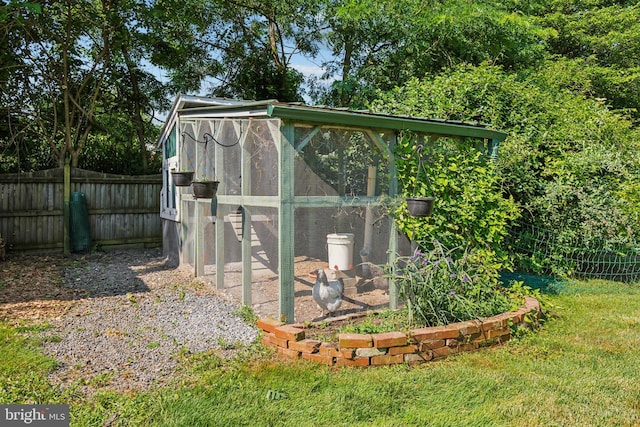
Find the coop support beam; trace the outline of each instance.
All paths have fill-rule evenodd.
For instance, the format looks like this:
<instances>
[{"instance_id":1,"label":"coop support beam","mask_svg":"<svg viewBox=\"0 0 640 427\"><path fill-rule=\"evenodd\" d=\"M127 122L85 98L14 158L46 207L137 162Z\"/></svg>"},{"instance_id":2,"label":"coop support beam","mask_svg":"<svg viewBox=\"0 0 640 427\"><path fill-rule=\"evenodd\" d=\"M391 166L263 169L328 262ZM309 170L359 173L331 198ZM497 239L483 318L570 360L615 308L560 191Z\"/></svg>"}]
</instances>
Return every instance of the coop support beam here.
<instances>
[{"instance_id":1,"label":"coop support beam","mask_svg":"<svg viewBox=\"0 0 640 427\"><path fill-rule=\"evenodd\" d=\"M389 164L389 197L393 200L398 194L398 179L395 158L393 154L397 141L397 132L392 135L388 143L386 143L380 134L369 131L369 135L376 144L387 157ZM398 252L398 230L395 220L391 217L390 225L388 249L388 261L389 265L393 265ZM397 284L393 281L392 276L389 279L389 308L393 310L397 309L398 305L398 295Z\"/></svg>"},{"instance_id":2,"label":"coop support beam","mask_svg":"<svg viewBox=\"0 0 640 427\"><path fill-rule=\"evenodd\" d=\"M225 262L224 255L225 257L224 238L224 216L219 207L216 212L215 235L215 253L216 289L220 290L224 290L224 266Z\"/></svg>"},{"instance_id":3,"label":"coop support beam","mask_svg":"<svg viewBox=\"0 0 640 427\"><path fill-rule=\"evenodd\" d=\"M182 212L180 219L180 229L179 248L180 246L179 255L180 260L179 263L181 265L186 265L189 258L186 253L187 247L185 243L188 237L190 228L187 206L188 201L184 198L178 198L177 201L180 207L179 211Z\"/></svg>"},{"instance_id":4,"label":"coop support beam","mask_svg":"<svg viewBox=\"0 0 640 427\"><path fill-rule=\"evenodd\" d=\"M363 246L360 252L361 259L363 264L362 269L363 273L363 277L370 278L370 270L369 261L372 249L373 233L373 220L374 214L372 205L367 205L365 213L364 240ZM375 196L376 178L377 170L377 166L369 166L368 169L367 192L367 196L371 197Z\"/></svg>"},{"instance_id":5,"label":"coop support beam","mask_svg":"<svg viewBox=\"0 0 640 427\"><path fill-rule=\"evenodd\" d=\"M389 265L393 265L398 252L398 231L395 219L392 218L390 222L388 261ZM389 163L389 195L391 199L395 198L398 193L398 179L396 166L394 158L392 156ZM394 311L398 306L398 294L397 285L392 278L394 274L391 274L389 280L389 308ZM389 144L390 151L393 152L397 141L397 134L395 134Z\"/></svg>"},{"instance_id":6,"label":"coop support beam","mask_svg":"<svg viewBox=\"0 0 640 427\"><path fill-rule=\"evenodd\" d=\"M252 281L252 243L251 220L251 215L250 211L243 209L242 228L242 241L241 245L242 257L242 295L241 299L243 305L252 306L252 291L251 287Z\"/></svg>"},{"instance_id":7,"label":"coop support beam","mask_svg":"<svg viewBox=\"0 0 640 427\"><path fill-rule=\"evenodd\" d=\"M216 214L215 234L216 278L216 287L219 291L224 289L225 250L225 246L224 242L225 238L224 231L225 226L224 217L224 210L219 207L226 203L223 196L217 195L218 207ZM224 171L225 150L217 144L214 144L214 162L216 173L219 171ZM227 180L223 173L221 174L219 180L218 194L226 194L227 190L226 188Z\"/></svg>"},{"instance_id":8,"label":"coop support beam","mask_svg":"<svg viewBox=\"0 0 640 427\"><path fill-rule=\"evenodd\" d=\"M301 152L312 139L319 133L322 128L322 126L315 126L306 138L299 142L296 148L296 152Z\"/></svg>"},{"instance_id":9,"label":"coop support beam","mask_svg":"<svg viewBox=\"0 0 640 427\"><path fill-rule=\"evenodd\" d=\"M252 280L252 244L251 221L251 212L243 206L242 209L242 242L241 246L242 254L242 304L252 306L251 284ZM241 160L241 192L244 197L251 195L252 182L251 163L251 155L243 139L242 143Z\"/></svg>"},{"instance_id":10,"label":"coop support beam","mask_svg":"<svg viewBox=\"0 0 640 427\"><path fill-rule=\"evenodd\" d=\"M484 126L477 126L460 122L449 122L406 117L398 117L376 114L351 112L298 106L276 105L272 104L267 106L267 115L273 117L279 117L284 120L314 122L329 125L354 125L376 129L408 130L417 132L432 133L447 136L455 136L481 138L494 138L502 141L506 138L506 134L495 130L489 129Z\"/></svg>"},{"instance_id":11,"label":"coop support beam","mask_svg":"<svg viewBox=\"0 0 640 427\"><path fill-rule=\"evenodd\" d=\"M345 208L354 207L363 207L379 204L379 197L375 196L371 197L365 196L295 196L294 199L296 207L341 207ZM252 207L250 206L261 207L278 208L282 202L277 196L251 196L231 195L233 196L217 195L218 203L226 205L241 205L245 207Z\"/></svg>"},{"instance_id":12,"label":"coop support beam","mask_svg":"<svg viewBox=\"0 0 640 427\"><path fill-rule=\"evenodd\" d=\"M385 141L382 136L379 132L375 132L370 129L366 131L366 132L376 146L385 157L388 161L392 161L394 157L393 152L391 148Z\"/></svg>"},{"instance_id":13,"label":"coop support beam","mask_svg":"<svg viewBox=\"0 0 640 427\"><path fill-rule=\"evenodd\" d=\"M195 204L194 221L195 229L194 238L195 242L194 247L195 252L194 256L195 270L195 276L200 277L204 276L204 239L203 232L204 228L203 223L204 213L203 206L206 204L196 199Z\"/></svg>"},{"instance_id":14,"label":"coop support beam","mask_svg":"<svg viewBox=\"0 0 640 427\"><path fill-rule=\"evenodd\" d=\"M265 207L278 208L280 204L278 198L274 196L247 196L247 197L240 195L217 195L219 204L242 206L248 206Z\"/></svg>"},{"instance_id":15,"label":"coop support beam","mask_svg":"<svg viewBox=\"0 0 640 427\"><path fill-rule=\"evenodd\" d=\"M282 126L281 139L279 145L279 157L280 169L278 186L280 198L280 206L278 210L278 242L279 284L279 314L280 320L289 323L294 322L294 279L294 239L295 235L294 224L294 158L295 154L294 141L294 128L292 123L284 122Z\"/></svg>"}]
</instances>

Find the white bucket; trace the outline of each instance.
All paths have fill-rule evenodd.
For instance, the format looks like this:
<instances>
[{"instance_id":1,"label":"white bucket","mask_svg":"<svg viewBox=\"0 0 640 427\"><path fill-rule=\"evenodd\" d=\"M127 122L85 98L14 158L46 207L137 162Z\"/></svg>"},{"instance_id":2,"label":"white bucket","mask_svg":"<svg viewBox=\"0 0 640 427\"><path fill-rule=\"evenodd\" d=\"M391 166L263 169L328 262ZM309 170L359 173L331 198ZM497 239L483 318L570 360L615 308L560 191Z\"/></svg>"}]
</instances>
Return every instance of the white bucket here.
<instances>
[{"instance_id":1,"label":"white bucket","mask_svg":"<svg viewBox=\"0 0 640 427\"><path fill-rule=\"evenodd\" d=\"M337 233L333 234L328 234L327 239L329 268L335 270L351 270L353 267L353 260L354 234L350 233Z\"/></svg>"}]
</instances>

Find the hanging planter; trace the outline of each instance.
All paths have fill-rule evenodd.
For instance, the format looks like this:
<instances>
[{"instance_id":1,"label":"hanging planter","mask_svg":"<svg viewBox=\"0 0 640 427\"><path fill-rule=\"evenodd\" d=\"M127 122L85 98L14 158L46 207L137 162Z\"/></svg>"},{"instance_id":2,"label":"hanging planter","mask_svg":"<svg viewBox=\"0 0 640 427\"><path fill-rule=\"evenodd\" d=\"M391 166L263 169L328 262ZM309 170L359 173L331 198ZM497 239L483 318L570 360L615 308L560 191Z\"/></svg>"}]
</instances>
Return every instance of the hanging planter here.
<instances>
[{"instance_id":1,"label":"hanging planter","mask_svg":"<svg viewBox=\"0 0 640 427\"><path fill-rule=\"evenodd\" d=\"M431 215L433 207L434 199L433 197L413 197L406 199L409 212L412 216L419 217L427 217Z\"/></svg>"},{"instance_id":2,"label":"hanging planter","mask_svg":"<svg viewBox=\"0 0 640 427\"><path fill-rule=\"evenodd\" d=\"M434 197L419 197L415 195L415 187L413 197L406 198L407 206L410 214L415 217L427 217L431 215L434 202ZM418 161L417 172L415 181L417 186L421 168L424 168L425 173L427 173L426 169L423 164L421 155L424 148L423 146L419 146L417 150L418 156Z\"/></svg>"},{"instance_id":3,"label":"hanging planter","mask_svg":"<svg viewBox=\"0 0 640 427\"><path fill-rule=\"evenodd\" d=\"M191 185L193 179L194 171L171 171L173 182L177 187L186 187Z\"/></svg>"},{"instance_id":4,"label":"hanging planter","mask_svg":"<svg viewBox=\"0 0 640 427\"><path fill-rule=\"evenodd\" d=\"M192 186L193 194L194 198L213 198L216 194L219 183L219 181L208 181L193 181Z\"/></svg>"}]
</instances>

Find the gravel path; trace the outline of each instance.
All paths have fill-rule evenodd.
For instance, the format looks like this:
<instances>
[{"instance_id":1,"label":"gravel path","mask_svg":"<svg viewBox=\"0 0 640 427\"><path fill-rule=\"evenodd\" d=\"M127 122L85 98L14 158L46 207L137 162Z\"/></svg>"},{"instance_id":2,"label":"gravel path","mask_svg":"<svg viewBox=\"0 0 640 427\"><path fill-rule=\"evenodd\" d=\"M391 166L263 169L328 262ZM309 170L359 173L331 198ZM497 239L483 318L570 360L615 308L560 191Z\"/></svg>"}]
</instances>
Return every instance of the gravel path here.
<instances>
[{"instance_id":1,"label":"gravel path","mask_svg":"<svg viewBox=\"0 0 640 427\"><path fill-rule=\"evenodd\" d=\"M159 250L116 252L79 257L64 267L62 286L88 292L89 297L76 301L66 313L50 322L53 327L43 333L45 352L61 362L60 368L52 374L52 380L66 386L82 377L86 392L95 387L110 387L122 390L144 389L155 383L162 383L174 373L179 363L179 354L213 351L223 357L233 356L239 347L252 343L257 338L257 330L245 323L233 313L240 307L223 295L219 295L201 282L193 281L189 274L167 266Z\"/></svg>"}]
</instances>

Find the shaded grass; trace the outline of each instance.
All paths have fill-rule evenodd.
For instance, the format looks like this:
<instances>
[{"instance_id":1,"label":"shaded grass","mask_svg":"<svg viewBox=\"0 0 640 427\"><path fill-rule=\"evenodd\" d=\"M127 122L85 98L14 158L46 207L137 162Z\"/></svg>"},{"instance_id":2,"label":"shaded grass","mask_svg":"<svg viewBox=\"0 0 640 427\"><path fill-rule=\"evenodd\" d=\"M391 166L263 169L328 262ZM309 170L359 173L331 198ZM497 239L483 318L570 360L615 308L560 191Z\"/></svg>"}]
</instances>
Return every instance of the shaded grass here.
<instances>
[{"instance_id":1,"label":"shaded grass","mask_svg":"<svg viewBox=\"0 0 640 427\"><path fill-rule=\"evenodd\" d=\"M566 283L547 299L552 318L538 331L499 347L462 355L417 367L398 366L366 369L336 369L305 362L279 361L275 356L223 361L212 355L199 355L185 360L184 374L175 385L132 395L103 392L87 398L51 391L42 398L68 399L72 405L73 425L101 426L110 418L114 425L199 426L371 426L426 425L435 426L640 426L640 288L606 281ZM34 372L46 373L52 362L35 352L15 363L11 358L2 358L2 380L7 379L5 372L17 372L30 366ZM0 349L30 347L8 328L1 327Z\"/></svg>"}]
</instances>

